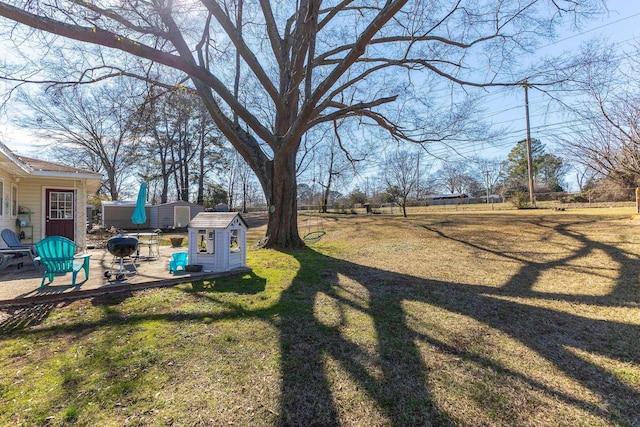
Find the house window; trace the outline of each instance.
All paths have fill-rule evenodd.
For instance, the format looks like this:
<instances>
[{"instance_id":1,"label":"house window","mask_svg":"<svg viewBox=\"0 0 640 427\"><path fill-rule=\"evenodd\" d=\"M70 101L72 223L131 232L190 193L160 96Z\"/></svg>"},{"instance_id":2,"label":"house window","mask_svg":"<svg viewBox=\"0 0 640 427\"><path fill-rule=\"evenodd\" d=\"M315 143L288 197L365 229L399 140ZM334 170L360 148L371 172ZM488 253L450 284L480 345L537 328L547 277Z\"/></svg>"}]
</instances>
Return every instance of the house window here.
<instances>
[{"instance_id":1,"label":"house window","mask_svg":"<svg viewBox=\"0 0 640 427\"><path fill-rule=\"evenodd\" d=\"M16 218L18 213L18 188L16 185L12 185L11 190L11 214L12 218Z\"/></svg>"},{"instance_id":2,"label":"house window","mask_svg":"<svg viewBox=\"0 0 640 427\"><path fill-rule=\"evenodd\" d=\"M5 197L4 196L4 183L1 179L0 181L0 216L1 218L4 214Z\"/></svg>"},{"instance_id":3,"label":"house window","mask_svg":"<svg viewBox=\"0 0 640 427\"><path fill-rule=\"evenodd\" d=\"M69 192L56 192L52 191L50 194L49 217L52 219L74 219L73 210L73 193Z\"/></svg>"}]
</instances>

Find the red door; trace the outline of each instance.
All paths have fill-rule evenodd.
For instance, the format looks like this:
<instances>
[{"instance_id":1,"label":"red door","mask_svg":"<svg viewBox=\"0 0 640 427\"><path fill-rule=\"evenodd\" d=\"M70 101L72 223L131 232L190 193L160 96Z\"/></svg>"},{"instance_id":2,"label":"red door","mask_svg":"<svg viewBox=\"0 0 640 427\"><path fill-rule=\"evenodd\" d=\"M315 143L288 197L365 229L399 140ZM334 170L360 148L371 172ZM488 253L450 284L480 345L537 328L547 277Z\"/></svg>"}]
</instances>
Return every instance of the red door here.
<instances>
[{"instance_id":1,"label":"red door","mask_svg":"<svg viewBox=\"0 0 640 427\"><path fill-rule=\"evenodd\" d=\"M46 189L46 196L45 231L46 236L52 236L56 235L65 237L74 240L75 220L74 216L75 210L75 199L73 190Z\"/></svg>"}]
</instances>

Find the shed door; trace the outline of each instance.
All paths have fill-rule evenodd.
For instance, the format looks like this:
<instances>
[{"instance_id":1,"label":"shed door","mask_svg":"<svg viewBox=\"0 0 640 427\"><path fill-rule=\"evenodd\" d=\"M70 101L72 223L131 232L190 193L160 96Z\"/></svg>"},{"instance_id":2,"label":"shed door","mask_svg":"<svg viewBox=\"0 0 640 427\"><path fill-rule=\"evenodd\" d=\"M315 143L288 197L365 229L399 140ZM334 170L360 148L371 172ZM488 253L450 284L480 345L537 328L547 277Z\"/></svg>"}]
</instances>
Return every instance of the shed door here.
<instances>
[{"instance_id":1,"label":"shed door","mask_svg":"<svg viewBox=\"0 0 640 427\"><path fill-rule=\"evenodd\" d=\"M46 196L45 231L45 236L52 236L56 235L65 237L74 241L75 220L74 209L75 205L74 190L68 190L46 189Z\"/></svg>"},{"instance_id":2,"label":"shed door","mask_svg":"<svg viewBox=\"0 0 640 427\"><path fill-rule=\"evenodd\" d=\"M174 227L186 227L189 223L191 218L190 215L190 206L174 206Z\"/></svg>"}]
</instances>

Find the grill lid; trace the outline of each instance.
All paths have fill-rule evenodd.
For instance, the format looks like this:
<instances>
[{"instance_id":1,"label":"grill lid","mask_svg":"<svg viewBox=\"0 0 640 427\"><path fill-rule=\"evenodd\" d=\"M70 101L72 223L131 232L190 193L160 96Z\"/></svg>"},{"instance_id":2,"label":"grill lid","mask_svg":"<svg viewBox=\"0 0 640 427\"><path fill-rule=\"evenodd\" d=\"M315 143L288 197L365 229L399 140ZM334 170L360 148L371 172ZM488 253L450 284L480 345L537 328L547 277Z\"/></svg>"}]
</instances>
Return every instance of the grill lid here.
<instances>
[{"instance_id":1,"label":"grill lid","mask_svg":"<svg viewBox=\"0 0 640 427\"><path fill-rule=\"evenodd\" d=\"M116 257L120 258L129 256L136 251L137 246L139 241L136 237L130 236L118 235L108 239L107 244L107 249L110 253Z\"/></svg>"}]
</instances>

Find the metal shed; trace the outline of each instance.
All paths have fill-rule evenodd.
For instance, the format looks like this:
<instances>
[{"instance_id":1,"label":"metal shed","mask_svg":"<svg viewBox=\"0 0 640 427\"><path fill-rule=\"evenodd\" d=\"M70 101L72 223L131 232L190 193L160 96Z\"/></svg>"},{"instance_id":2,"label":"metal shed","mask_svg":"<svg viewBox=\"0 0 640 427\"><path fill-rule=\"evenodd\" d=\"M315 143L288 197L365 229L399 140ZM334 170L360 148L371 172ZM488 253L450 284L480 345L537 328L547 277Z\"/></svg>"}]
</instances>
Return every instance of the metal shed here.
<instances>
[{"instance_id":1,"label":"metal shed","mask_svg":"<svg viewBox=\"0 0 640 427\"><path fill-rule=\"evenodd\" d=\"M246 238L247 224L238 212L201 212L194 217L188 226L188 242L189 264L202 265L204 270L218 272L222 272L244 267L246 266Z\"/></svg>"},{"instance_id":2,"label":"metal shed","mask_svg":"<svg viewBox=\"0 0 640 427\"><path fill-rule=\"evenodd\" d=\"M176 201L167 203L151 206L150 211L150 228L168 229L177 228L185 228L194 217L199 213L204 211L203 206L191 203L187 201Z\"/></svg>"},{"instance_id":3,"label":"metal shed","mask_svg":"<svg viewBox=\"0 0 640 427\"><path fill-rule=\"evenodd\" d=\"M146 229L150 228L150 210L152 206L151 204L145 204L145 210L147 217L145 224L134 225L131 218L136 205L136 201L103 201L101 205L102 209L102 215L101 226L108 229L112 227L120 229L130 229L139 228Z\"/></svg>"}]
</instances>

